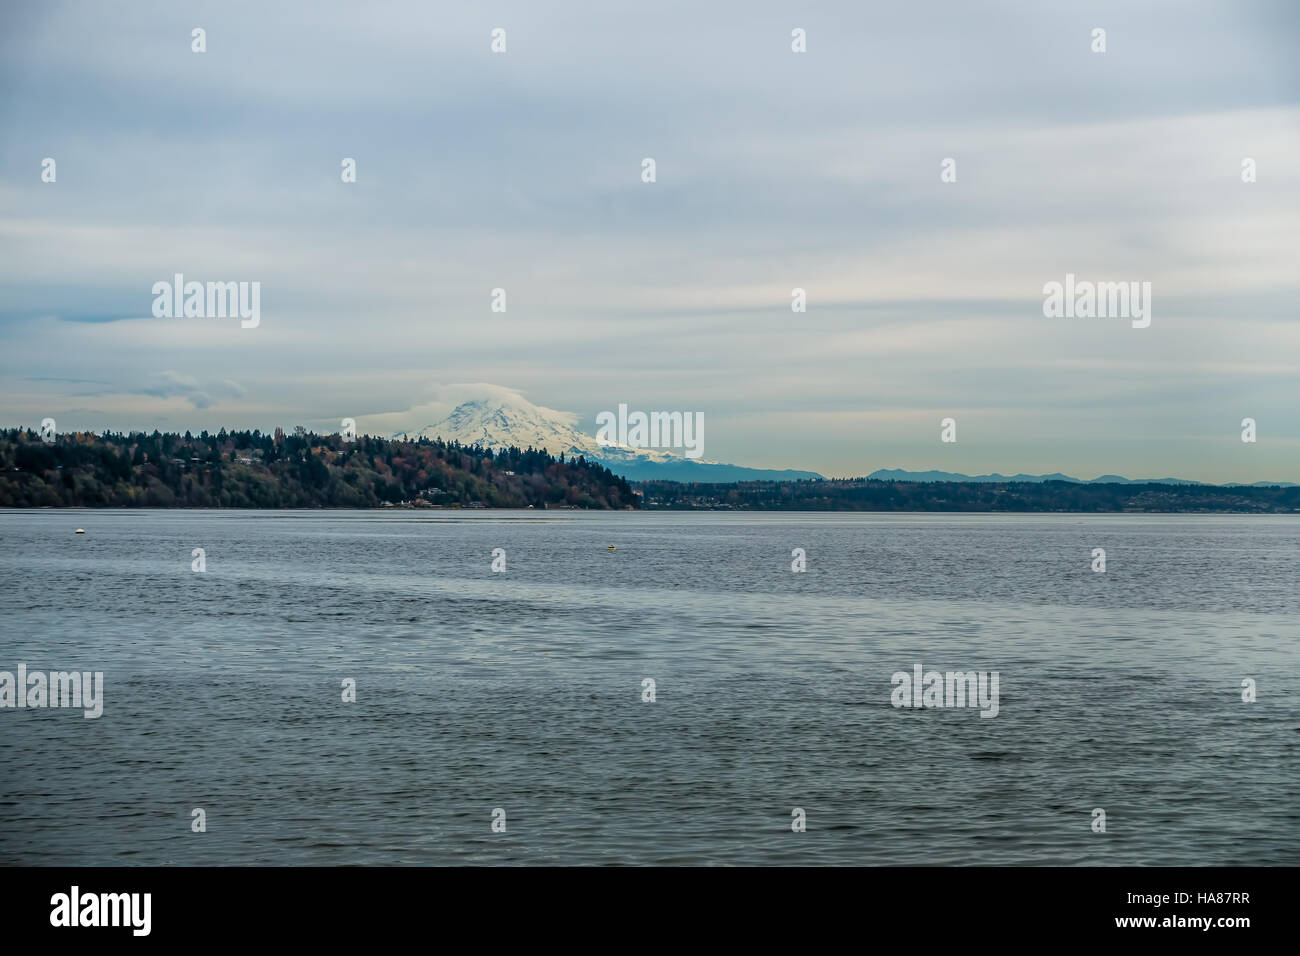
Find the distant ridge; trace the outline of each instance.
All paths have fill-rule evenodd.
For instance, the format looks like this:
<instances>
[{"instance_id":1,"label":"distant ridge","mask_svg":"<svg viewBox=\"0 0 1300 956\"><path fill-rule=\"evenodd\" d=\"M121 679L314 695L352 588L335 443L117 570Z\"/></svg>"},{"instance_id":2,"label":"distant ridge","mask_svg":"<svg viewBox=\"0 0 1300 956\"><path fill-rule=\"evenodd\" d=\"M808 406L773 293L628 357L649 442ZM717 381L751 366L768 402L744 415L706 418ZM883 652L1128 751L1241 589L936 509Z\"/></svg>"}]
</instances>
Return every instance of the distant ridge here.
<instances>
[{"instance_id":1,"label":"distant ridge","mask_svg":"<svg viewBox=\"0 0 1300 956\"><path fill-rule=\"evenodd\" d=\"M1105 475L1090 479L1081 479L1059 473L1040 475L1019 474L1008 476L997 474L970 476L964 474L933 470L923 471L909 471L901 469L881 469L865 476L869 479L892 481L931 482L1035 482L1060 481L1084 484L1159 484L1182 485L1208 485L1218 487L1297 487L1295 482L1274 482L1264 481L1249 483L1230 482L1221 485L1180 478L1133 479L1115 475Z\"/></svg>"}]
</instances>

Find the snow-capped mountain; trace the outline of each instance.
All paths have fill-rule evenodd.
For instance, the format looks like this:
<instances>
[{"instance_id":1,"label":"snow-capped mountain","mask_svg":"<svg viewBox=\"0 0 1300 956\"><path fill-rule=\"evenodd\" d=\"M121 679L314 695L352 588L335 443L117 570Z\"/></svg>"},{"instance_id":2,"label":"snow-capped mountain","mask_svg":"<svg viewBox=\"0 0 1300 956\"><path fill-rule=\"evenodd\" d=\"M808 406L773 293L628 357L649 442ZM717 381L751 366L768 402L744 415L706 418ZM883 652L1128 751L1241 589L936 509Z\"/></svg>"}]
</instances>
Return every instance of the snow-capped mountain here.
<instances>
[{"instance_id":1,"label":"snow-capped mountain","mask_svg":"<svg viewBox=\"0 0 1300 956\"><path fill-rule=\"evenodd\" d=\"M615 472L631 480L715 481L720 482L759 479L773 480L822 477L813 472L747 468L703 459L690 459L671 451L601 443L576 427L578 415L535 405L516 393L497 390L488 396L462 402L445 418L424 427L412 436L478 445L494 448L512 446L544 449L553 455L580 455L601 462Z\"/></svg>"},{"instance_id":2,"label":"snow-capped mountain","mask_svg":"<svg viewBox=\"0 0 1300 956\"><path fill-rule=\"evenodd\" d=\"M532 404L521 397L505 394L462 402L445 418L419 430L417 437L455 441L468 445L476 444L494 448L505 446L530 447L544 449L553 455L584 454L590 456L599 449L598 443L575 427L577 416Z\"/></svg>"}]
</instances>

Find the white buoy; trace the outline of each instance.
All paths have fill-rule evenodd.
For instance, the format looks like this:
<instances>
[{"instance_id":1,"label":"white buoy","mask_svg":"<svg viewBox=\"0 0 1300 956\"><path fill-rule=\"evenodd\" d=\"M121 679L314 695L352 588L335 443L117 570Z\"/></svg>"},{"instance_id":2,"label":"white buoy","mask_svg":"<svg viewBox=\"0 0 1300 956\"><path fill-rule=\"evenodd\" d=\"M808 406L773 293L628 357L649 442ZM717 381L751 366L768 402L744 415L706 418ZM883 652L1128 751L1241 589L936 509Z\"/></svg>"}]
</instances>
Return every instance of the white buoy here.
<instances>
[{"instance_id":1,"label":"white buoy","mask_svg":"<svg viewBox=\"0 0 1300 956\"><path fill-rule=\"evenodd\" d=\"M75 530L75 534L85 534L86 532L82 529L79 528Z\"/></svg>"}]
</instances>

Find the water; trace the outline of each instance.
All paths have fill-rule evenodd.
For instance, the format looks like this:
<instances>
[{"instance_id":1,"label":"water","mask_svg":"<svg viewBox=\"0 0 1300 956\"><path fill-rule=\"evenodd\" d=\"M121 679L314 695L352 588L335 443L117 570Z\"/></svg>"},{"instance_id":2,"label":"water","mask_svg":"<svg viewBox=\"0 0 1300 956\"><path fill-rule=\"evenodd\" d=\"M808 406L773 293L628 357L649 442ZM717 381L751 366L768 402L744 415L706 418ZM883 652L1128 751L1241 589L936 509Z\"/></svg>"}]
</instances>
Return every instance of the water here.
<instances>
[{"instance_id":1,"label":"water","mask_svg":"<svg viewBox=\"0 0 1300 956\"><path fill-rule=\"evenodd\" d=\"M1300 864L1300 602L1294 517L647 513L46 511L0 513L0 669L104 671L104 715L91 721L72 709L0 709L0 863L51 864ZM998 670L999 714L990 720L974 709L894 709L890 675L919 663L935 670ZM808 572L790 573L794 547L806 548ZM1092 548L1106 548L1107 572L1090 571ZM192 809L206 810L207 833L191 833ZM791 832L793 808L806 810L807 833ZM1107 833L1091 832L1093 808L1106 810ZM506 549L507 572L491 572L493 548ZM1242 702L1242 678L1257 681L1258 701ZM206 549L206 572L191 572L194 547ZM656 680L656 702L641 701L645 677ZM346 678L356 680L357 702L341 701ZM506 833L491 830L496 807L506 810Z\"/></svg>"}]
</instances>

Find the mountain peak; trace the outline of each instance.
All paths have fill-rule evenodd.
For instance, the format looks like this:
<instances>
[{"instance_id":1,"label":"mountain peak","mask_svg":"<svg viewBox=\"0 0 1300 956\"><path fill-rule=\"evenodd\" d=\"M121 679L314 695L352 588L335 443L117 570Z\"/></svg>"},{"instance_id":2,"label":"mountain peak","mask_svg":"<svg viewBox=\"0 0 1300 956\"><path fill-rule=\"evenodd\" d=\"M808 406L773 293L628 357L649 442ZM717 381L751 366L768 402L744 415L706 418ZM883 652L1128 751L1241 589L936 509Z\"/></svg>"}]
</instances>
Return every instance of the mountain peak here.
<instances>
[{"instance_id":1,"label":"mountain peak","mask_svg":"<svg viewBox=\"0 0 1300 956\"><path fill-rule=\"evenodd\" d=\"M602 443L577 428L578 415L536 405L512 389L487 385L477 387L480 393L458 403L446 417L417 431L416 437L494 448L511 447L543 449L554 456L582 456L601 463L630 480L728 481L762 479L770 480L820 478L816 472L759 469L730 465L704 459L691 459L672 451Z\"/></svg>"},{"instance_id":2,"label":"mountain peak","mask_svg":"<svg viewBox=\"0 0 1300 956\"><path fill-rule=\"evenodd\" d=\"M420 429L418 436L494 448L509 446L544 449L552 455L569 454L588 454L600 448L598 444L575 427L576 415L538 406L517 394L503 391L461 402L444 419Z\"/></svg>"}]
</instances>

